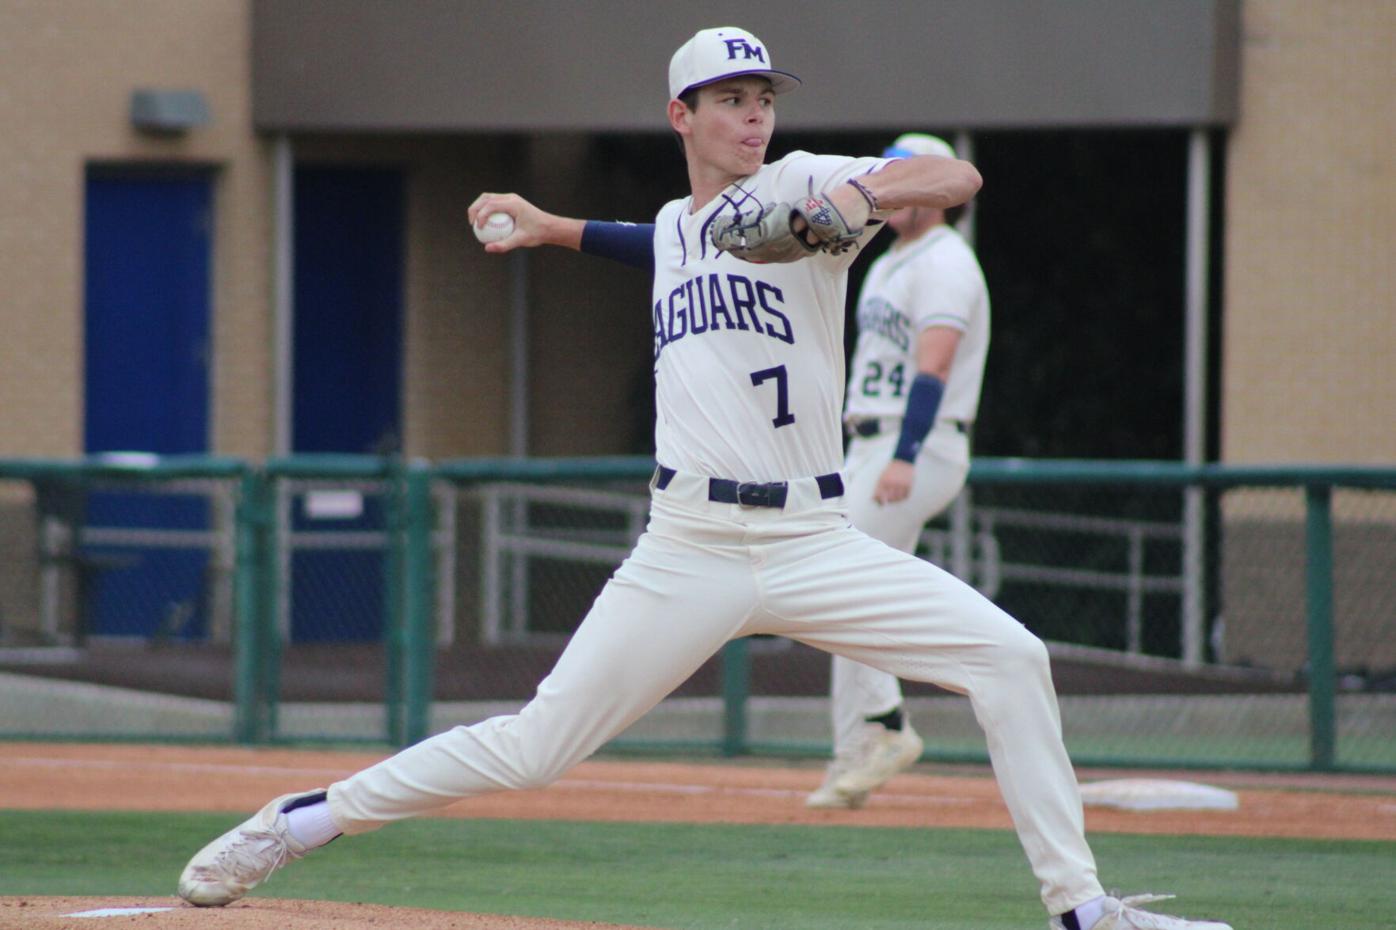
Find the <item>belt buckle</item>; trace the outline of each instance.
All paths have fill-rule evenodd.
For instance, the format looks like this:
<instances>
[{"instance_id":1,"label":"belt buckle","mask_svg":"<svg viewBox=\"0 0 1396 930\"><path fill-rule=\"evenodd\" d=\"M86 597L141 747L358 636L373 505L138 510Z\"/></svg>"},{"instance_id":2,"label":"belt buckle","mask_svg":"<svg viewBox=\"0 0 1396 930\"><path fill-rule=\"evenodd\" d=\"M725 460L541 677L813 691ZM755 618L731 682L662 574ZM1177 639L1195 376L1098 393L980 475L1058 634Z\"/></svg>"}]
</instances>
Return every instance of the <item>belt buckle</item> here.
<instances>
[{"instance_id":1,"label":"belt buckle","mask_svg":"<svg viewBox=\"0 0 1396 930\"><path fill-rule=\"evenodd\" d=\"M757 483L751 482L738 484L737 494L739 503L744 506L755 507L783 507L786 495L786 482Z\"/></svg>"}]
</instances>

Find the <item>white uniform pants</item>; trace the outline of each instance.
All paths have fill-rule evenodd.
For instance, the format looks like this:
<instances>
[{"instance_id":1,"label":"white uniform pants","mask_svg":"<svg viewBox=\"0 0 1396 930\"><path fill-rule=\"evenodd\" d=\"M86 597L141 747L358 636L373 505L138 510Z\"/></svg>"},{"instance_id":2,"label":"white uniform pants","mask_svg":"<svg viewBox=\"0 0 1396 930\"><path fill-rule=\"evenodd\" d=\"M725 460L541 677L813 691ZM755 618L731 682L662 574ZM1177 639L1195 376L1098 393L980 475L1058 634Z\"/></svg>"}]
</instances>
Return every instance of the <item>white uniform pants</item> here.
<instances>
[{"instance_id":1,"label":"white uniform pants","mask_svg":"<svg viewBox=\"0 0 1396 930\"><path fill-rule=\"evenodd\" d=\"M915 476L909 497L891 504L879 504L872 498L878 480L891 458L898 442L897 421L884 419L884 431L873 437L854 437L849 444L845 467L848 515L854 526L871 536L903 552L913 553L925 523L949 506L964 487L969 467L969 438L950 421L938 420L915 460ZM880 670L836 655L831 662L831 712L835 758L850 759L858 752L861 728L865 720L885 714L902 705L903 695L897 678Z\"/></svg>"},{"instance_id":2,"label":"white uniform pants","mask_svg":"<svg viewBox=\"0 0 1396 930\"><path fill-rule=\"evenodd\" d=\"M887 547L850 526L839 499L823 503L812 478L793 481L784 511L708 502L706 480L679 473L664 491L655 490L648 531L605 587L534 698L518 713L443 732L329 787L330 812L345 834L363 832L486 792L546 786L637 720L732 638L758 633L780 634L882 669L901 678L929 681L969 696L986 740L999 784L1050 913L1062 913L1102 893L1083 831L1082 808L1074 774L1061 740L1059 716L1045 648L1036 637L978 593L931 564Z\"/></svg>"}]
</instances>

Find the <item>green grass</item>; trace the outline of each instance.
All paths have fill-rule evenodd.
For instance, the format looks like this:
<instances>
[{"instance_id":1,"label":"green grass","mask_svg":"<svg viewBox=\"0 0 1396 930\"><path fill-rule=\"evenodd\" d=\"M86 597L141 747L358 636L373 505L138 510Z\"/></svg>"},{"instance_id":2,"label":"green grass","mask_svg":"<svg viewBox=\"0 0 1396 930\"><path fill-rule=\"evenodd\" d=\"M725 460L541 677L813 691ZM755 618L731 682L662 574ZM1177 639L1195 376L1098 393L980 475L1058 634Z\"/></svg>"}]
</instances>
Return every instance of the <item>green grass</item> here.
<instances>
[{"instance_id":1,"label":"green grass","mask_svg":"<svg viewBox=\"0 0 1396 930\"><path fill-rule=\"evenodd\" d=\"M1070 757L1078 766L1181 767L1201 769L1302 770L1310 766L1310 748L1307 736L1202 734L1090 735L1068 734L1065 741ZM1340 738L1335 761L1340 768L1349 770L1396 773L1396 737ZM927 745L927 758L988 763L987 751L982 736L949 736L939 732ZM759 755L827 759L832 749L827 742L760 741L753 748ZM663 754L667 748L661 741L613 744L611 751Z\"/></svg>"},{"instance_id":2,"label":"green grass","mask_svg":"<svg viewBox=\"0 0 1396 930\"><path fill-rule=\"evenodd\" d=\"M1129 736L1116 734L1107 736L1067 736L1065 742L1070 756L1077 765L1092 764L1091 760L1107 760L1110 764L1134 767L1169 766L1188 759L1188 766L1197 768L1300 769L1310 765L1310 749L1307 737L1202 735L1197 734ZM1337 763L1343 767L1396 772L1396 738L1352 739L1338 742ZM948 739L938 735L928 746L931 756L941 753L953 758L975 758L987 761L987 753L982 738ZM826 756L830 750L827 744L818 747L818 754Z\"/></svg>"},{"instance_id":3,"label":"green grass","mask_svg":"<svg viewBox=\"0 0 1396 930\"><path fill-rule=\"evenodd\" d=\"M592 920L688 930L746 928L757 930L1012 930L1046 926L1033 881L1013 834L999 831L881 829L841 827L421 820L394 825L370 836L342 839L278 874L256 894ZM1177 913L1225 918L1239 928L1280 930L1396 928L1396 843L1195 837L1171 838L1100 834L1091 838L1107 887L1182 894ZM187 855L239 818L223 815L0 811L0 895L170 895Z\"/></svg>"}]
</instances>

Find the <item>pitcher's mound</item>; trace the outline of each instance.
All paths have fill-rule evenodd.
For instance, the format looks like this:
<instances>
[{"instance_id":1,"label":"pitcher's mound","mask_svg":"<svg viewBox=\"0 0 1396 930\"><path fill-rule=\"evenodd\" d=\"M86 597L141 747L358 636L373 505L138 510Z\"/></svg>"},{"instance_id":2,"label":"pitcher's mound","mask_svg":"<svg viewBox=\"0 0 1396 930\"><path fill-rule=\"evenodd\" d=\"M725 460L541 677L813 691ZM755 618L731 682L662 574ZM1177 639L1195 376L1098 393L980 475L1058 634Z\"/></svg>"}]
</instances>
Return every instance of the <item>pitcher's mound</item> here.
<instances>
[{"instance_id":1,"label":"pitcher's mound","mask_svg":"<svg viewBox=\"0 0 1396 930\"><path fill-rule=\"evenodd\" d=\"M381 930L385 927L411 927L417 930L646 930L620 925L512 916L484 915L406 907L253 897L222 908L195 908L174 897L58 897L20 896L0 898L0 930L74 930L139 927L143 930L180 930L184 928L246 930Z\"/></svg>"}]
</instances>

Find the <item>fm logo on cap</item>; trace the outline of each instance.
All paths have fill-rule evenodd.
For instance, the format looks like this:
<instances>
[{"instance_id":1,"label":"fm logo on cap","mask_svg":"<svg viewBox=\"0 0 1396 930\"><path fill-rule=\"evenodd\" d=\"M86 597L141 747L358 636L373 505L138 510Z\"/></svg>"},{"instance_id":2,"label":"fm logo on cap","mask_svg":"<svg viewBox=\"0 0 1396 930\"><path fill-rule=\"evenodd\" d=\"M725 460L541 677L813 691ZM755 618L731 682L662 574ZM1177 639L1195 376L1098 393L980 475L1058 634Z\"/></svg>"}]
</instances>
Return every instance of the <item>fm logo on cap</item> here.
<instances>
[{"instance_id":1,"label":"fm logo on cap","mask_svg":"<svg viewBox=\"0 0 1396 930\"><path fill-rule=\"evenodd\" d=\"M766 58L762 46L749 44L743 37L724 39L728 52L728 60L735 60L740 52L742 58L749 59L754 58L765 64Z\"/></svg>"}]
</instances>

